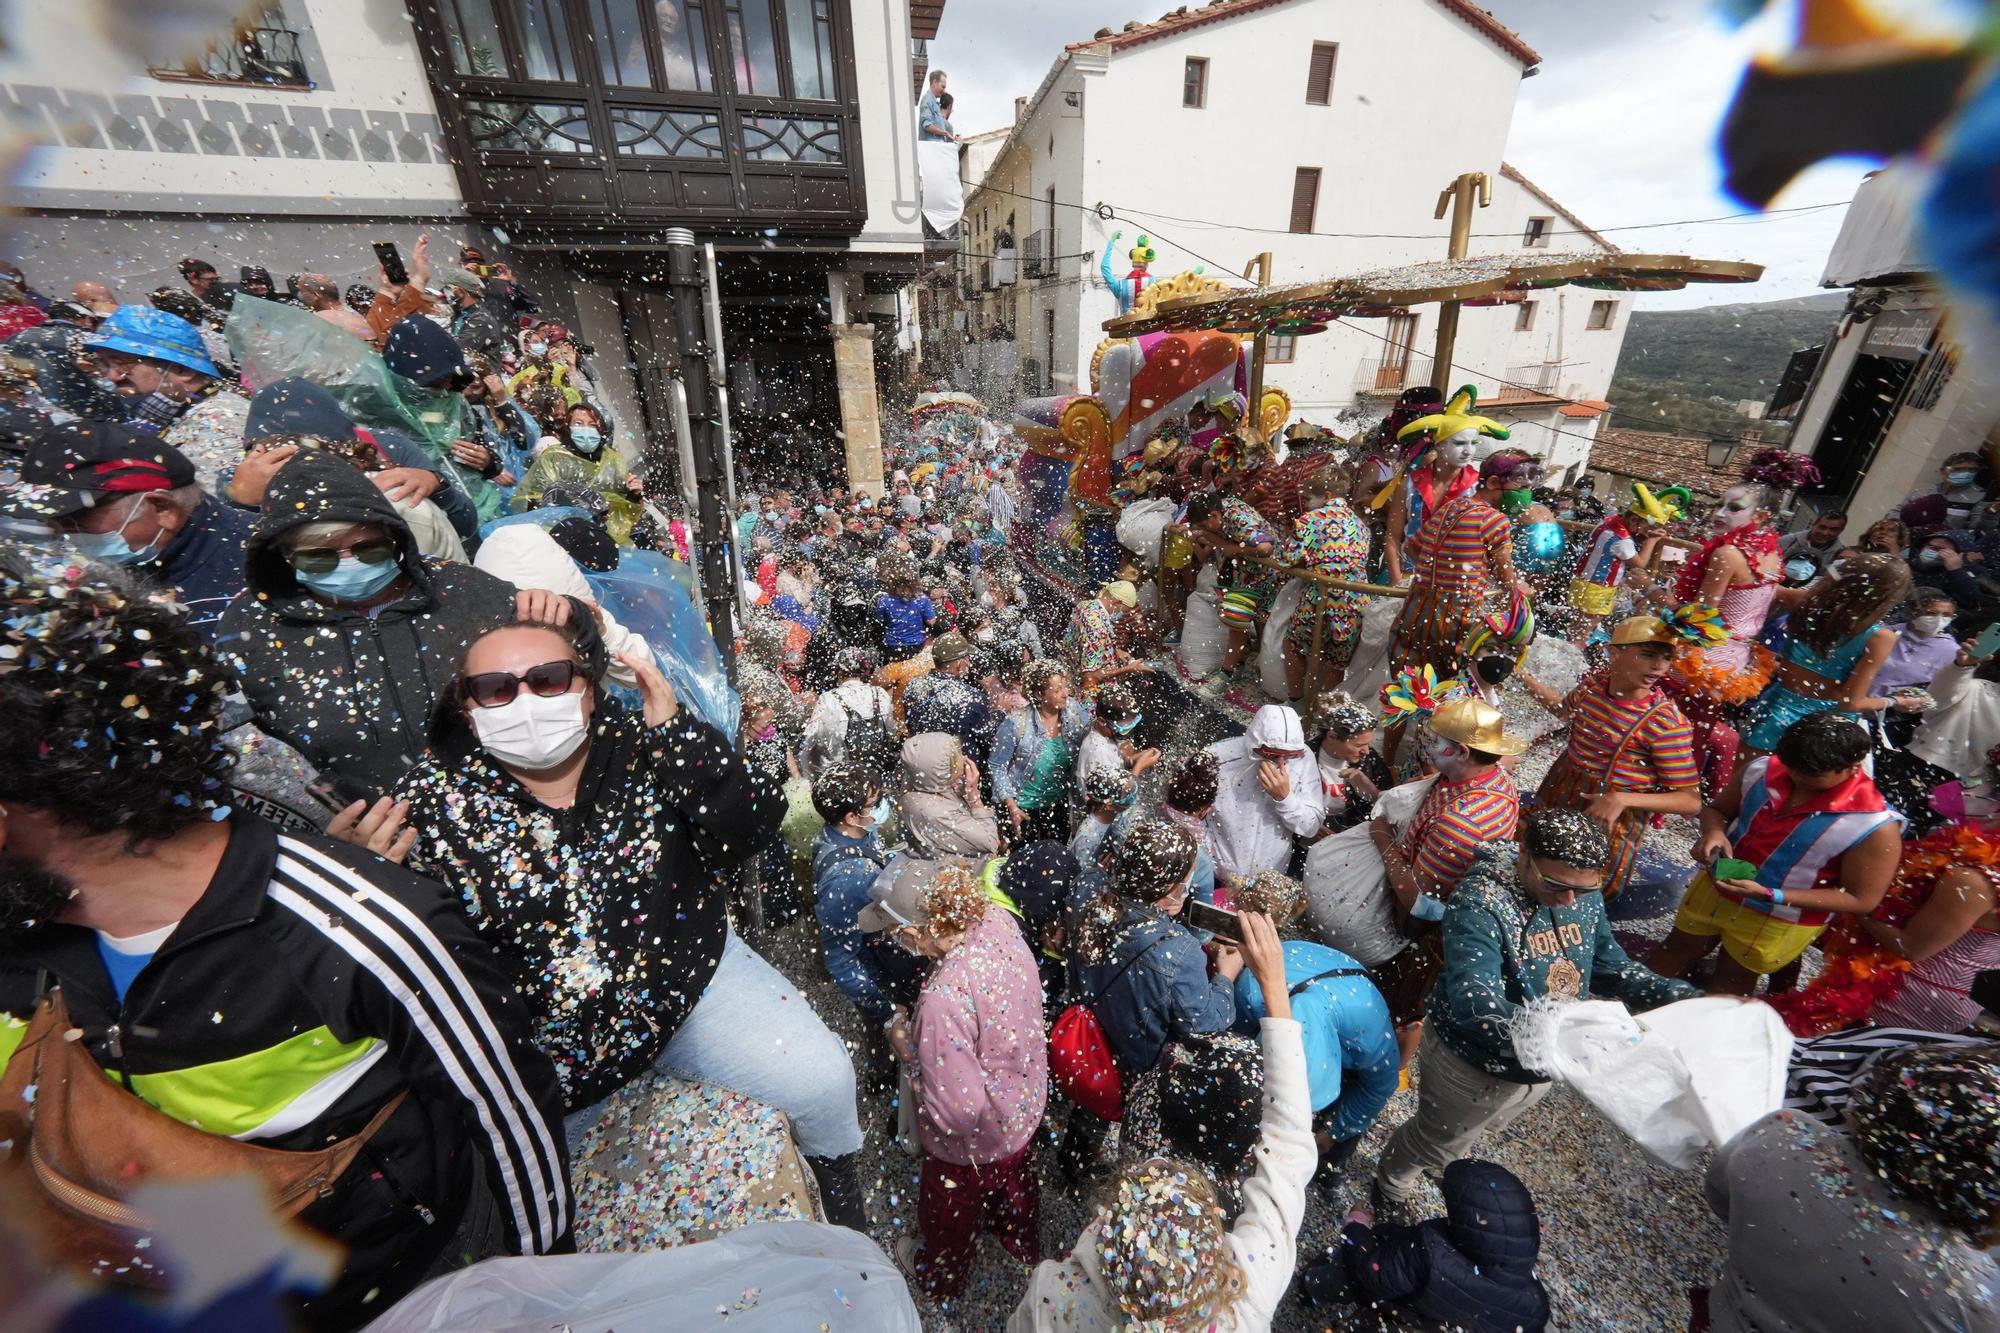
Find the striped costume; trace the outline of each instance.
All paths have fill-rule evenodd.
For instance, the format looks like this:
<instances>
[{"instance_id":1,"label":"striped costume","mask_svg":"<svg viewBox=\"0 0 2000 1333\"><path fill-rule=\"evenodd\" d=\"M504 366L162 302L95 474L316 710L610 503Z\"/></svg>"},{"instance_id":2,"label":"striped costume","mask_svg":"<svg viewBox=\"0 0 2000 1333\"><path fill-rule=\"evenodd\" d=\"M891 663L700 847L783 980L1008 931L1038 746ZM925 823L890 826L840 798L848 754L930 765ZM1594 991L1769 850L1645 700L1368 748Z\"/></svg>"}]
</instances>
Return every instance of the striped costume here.
<instances>
[{"instance_id":1,"label":"striped costume","mask_svg":"<svg viewBox=\"0 0 2000 1333\"><path fill-rule=\"evenodd\" d=\"M1391 657L1397 671L1429 664L1441 678L1457 674L1462 658L1460 646L1482 613L1495 609L1487 604L1504 595L1514 576L1509 549L1511 527L1505 516L1477 496L1468 494L1451 501L1423 526L1406 551L1412 579L1404 608L1395 625Z\"/></svg>"},{"instance_id":2,"label":"striped costume","mask_svg":"<svg viewBox=\"0 0 2000 1333\"><path fill-rule=\"evenodd\" d=\"M1676 704L1657 688L1641 699L1628 701L1612 698L1604 671L1587 674L1563 701L1571 725L1566 749L1551 767L1539 789L1538 804L1549 808L1582 809L1595 797L1606 792L1656 792L1694 789L1699 783L1691 726ZM1646 814L1626 809L1611 826L1612 855L1606 871L1605 893L1614 894L1622 887L1645 840Z\"/></svg>"},{"instance_id":3,"label":"striped costume","mask_svg":"<svg viewBox=\"0 0 2000 1333\"><path fill-rule=\"evenodd\" d=\"M1336 498L1296 519L1293 540L1279 554L1286 563L1332 577L1353 581L1365 581L1369 546L1368 530L1344 499ZM1316 615L1323 618L1321 670L1345 669L1351 659L1360 629L1361 594L1309 584L1304 598L1287 629L1287 648L1309 660Z\"/></svg>"},{"instance_id":4,"label":"striped costume","mask_svg":"<svg viewBox=\"0 0 2000 1333\"><path fill-rule=\"evenodd\" d=\"M1435 877L1438 897L1448 899L1473 862L1475 852L1484 844L1513 839L1519 814L1519 793L1511 776L1497 765L1489 773L1454 784L1438 777L1424 797L1402 839L1401 848L1413 870ZM1369 970L1399 1027L1422 1021L1429 994L1443 965L1442 931L1438 923L1411 919L1403 927L1412 944Z\"/></svg>"},{"instance_id":5,"label":"striped costume","mask_svg":"<svg viewBox=\"0 0 2000 1333\"><path fill-rule=\"evenodd\" d=\"M1781 760L1769 754L1752 761L1744 770L1741 809L1727 830L1736 858L1757 864L1756 883L1789 891L1840 885L1842 856L1888 824L1902 825L1902 816L1889 807L1865 772L1787 809L1792 784ZM1675 920L1675 928L1697 936L1721 936L1724 950L1753 973L1770 974L1799 956L1831 919L1831 914L1763 899L1730 900L1717 892L1706 870L1692 881Z\"/></svg>"}]
</instances>

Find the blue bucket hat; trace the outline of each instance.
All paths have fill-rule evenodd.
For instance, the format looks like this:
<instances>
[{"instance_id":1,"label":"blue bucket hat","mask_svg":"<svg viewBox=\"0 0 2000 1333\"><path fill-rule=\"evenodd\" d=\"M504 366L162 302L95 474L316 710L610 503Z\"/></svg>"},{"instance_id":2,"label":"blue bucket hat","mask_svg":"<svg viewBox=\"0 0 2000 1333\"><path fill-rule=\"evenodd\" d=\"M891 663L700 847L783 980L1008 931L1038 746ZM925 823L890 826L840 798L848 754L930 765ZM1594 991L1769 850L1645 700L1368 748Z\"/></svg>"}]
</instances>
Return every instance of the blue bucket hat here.
<instances>
[{"instance_id":1,"label":"blue bucket hat","mask_svg":"<svg viewBox=\"0 0 2000 1333\"><path fill-rule=\"evenodd\" d=\"M221 373L209 356L199 330L185 319L149 306L121 305L84 344L85 350L108 350L170 363L218 379Z\"/></svg>"}]
</instances>

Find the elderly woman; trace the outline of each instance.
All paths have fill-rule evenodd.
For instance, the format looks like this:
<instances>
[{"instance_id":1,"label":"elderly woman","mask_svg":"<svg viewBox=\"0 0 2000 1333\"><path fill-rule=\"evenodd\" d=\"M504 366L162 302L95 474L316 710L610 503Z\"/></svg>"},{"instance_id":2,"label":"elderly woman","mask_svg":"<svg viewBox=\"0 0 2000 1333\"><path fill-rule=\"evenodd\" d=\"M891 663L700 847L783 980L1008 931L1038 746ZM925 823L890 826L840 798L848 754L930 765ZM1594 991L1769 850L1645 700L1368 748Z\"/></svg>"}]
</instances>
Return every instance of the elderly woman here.
<instances>
[{"instance_id":1,"label":"elderly woman","mask_svg":"<svg viewBox=\"0 0 2000 1333\"><path fill-rule=\"evenodd\" d=\"M514 986L537 1017L541 1045L557 1063L573 1141L593 1122L598 1102L654 1070L739 1090L788 1113L834 1222L865 1227L856 1155L862 1146L853 1069L845 1049L793 987L729 928L724 873L770 843L784 806L776 786L747 767L719 732L681 708L652 660L634 655L627 662L641 682L644 715L627 712L602 693L603 654L564 627L502 622L472 636L433 729L433 748L398 787L398 804L379 803L349 837L397 860L407 855L422 871L459 892L479 931L514 968Z\"/></svg>"}]
</instances>

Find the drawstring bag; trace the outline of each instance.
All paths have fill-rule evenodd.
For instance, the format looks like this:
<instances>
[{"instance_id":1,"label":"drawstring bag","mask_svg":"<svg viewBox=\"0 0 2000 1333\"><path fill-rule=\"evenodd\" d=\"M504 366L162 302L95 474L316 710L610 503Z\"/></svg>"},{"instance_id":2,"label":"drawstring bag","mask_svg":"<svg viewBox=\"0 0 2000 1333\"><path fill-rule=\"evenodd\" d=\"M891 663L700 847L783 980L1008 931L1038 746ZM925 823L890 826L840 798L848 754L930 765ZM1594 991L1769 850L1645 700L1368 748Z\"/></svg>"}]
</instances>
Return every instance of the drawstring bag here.
<instances>
[{"instance_id":1,"label":"drawstring bag","mask_svg":"<svg viewBox=\"0 0 2000 1333\"><path fill-rule=\"evenodd\" d=\"M1050 1032L1048 1059L1051 1082L1074 1104L1108 1121L1117 1122L1123 1119L1124 1092L1120 1075L1094 1007L1127 971L1160 942L1155 940L1122 965L1088 1002L1071 1003L1058 1017Z\"/></svg>"}]
</instances>

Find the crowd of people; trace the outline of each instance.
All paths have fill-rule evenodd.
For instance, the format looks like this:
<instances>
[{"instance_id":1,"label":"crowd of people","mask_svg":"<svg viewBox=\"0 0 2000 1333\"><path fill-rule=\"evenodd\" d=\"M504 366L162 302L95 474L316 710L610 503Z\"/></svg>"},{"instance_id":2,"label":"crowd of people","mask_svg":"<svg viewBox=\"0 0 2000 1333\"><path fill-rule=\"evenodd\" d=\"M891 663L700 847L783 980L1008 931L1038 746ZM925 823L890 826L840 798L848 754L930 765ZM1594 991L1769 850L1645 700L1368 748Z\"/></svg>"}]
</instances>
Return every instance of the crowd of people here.
<instances>
[{"instance_id":1,"label":"crowd of people","mask_svg":"<svg viewBox=\"0 0 2000 1333\"><path fill-rule=\"evenodd\" d=\"M1244 428L1242 402L1205 403L1141 461L1173 512L1115 578L1065 591L1027 556L1043 541L1005 432L894 440L883 494L794 477L745 478L731 533L746 614L727 687L690 595L688 521L652 497L573 335L476 251L440 273L423 243L371 293L248 267L232 290L202 261L140 305L86 280L57 302L3 273L5 517L0 586L0 1137L67 1188L112 1201L192 1133L212 1160L286 1184L284 1208L346 1249L340 1275L301 1307L313 1327L357 1327L445 1268L574 1244L578 1146L619 1096L657 1074L733 1089L785 1114L829 1224L882 1226L859 1162L873 1137L918 1165L914 1226L890 1246L914 1290L949 1312L987 1231L1022 1271L1012 1329L1260 1329L1290 1300L1449 1328L1539 1330L1554 1323L1529 1188L1479 1152L1550 1093L1513 1041L1525 1010L1592 994L1644 1010L1709 992L1773 1004L1797 1034L1813 1110L1780 1110L1718 1149L1707 1183L1729 1254L1699 1317L1726 1331L2000 1328L2000 1050L1979 1034L1983 971L2000 966L1997 649L1979 614L1985 464L1975 458L1845 549L1840 515L1781 536L1781 491L1757 471L1701 517L1687 492L1556 493L1469 396L1412 395L1354 441L1296 427L1283 451ZM139 1231L114 1207L61 1226L62 1190L26 1191L62 1257L120 1276L149 1270ZM1613 928L1613 907L1663 860L1682 898L1659 945ZM94 1063L127 1093L84 1113L48 1062ZM1091 1201L1080 1235L1047 1235L1040 1196L1051 1183ZM1583 657L1573 683L1523 669L1539 634ZM816 941L814 978L786 974L764 946L779 931ZM1311 1192L1354 1200L1336 1235L1302 1235ZM1552 715L1541 754L1509 719L1520 698ZM1269 647L1285 687L1238 710ZM805 993L821 968L853 1016L818 1013ZM1211 672L1177 671L1204 636L1217 648Z\"/></svg>"}]
</instances>

